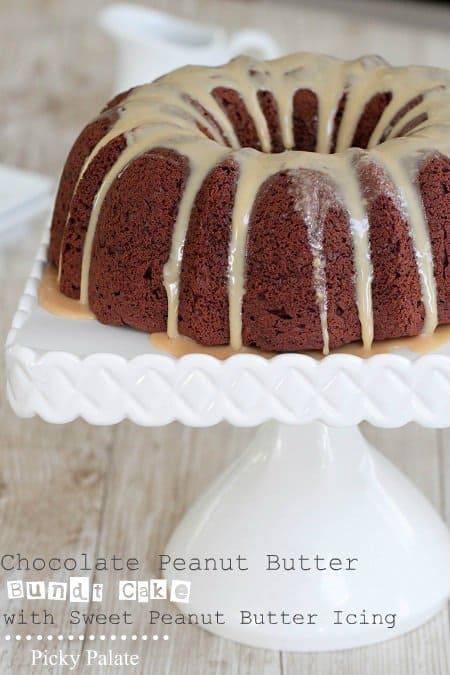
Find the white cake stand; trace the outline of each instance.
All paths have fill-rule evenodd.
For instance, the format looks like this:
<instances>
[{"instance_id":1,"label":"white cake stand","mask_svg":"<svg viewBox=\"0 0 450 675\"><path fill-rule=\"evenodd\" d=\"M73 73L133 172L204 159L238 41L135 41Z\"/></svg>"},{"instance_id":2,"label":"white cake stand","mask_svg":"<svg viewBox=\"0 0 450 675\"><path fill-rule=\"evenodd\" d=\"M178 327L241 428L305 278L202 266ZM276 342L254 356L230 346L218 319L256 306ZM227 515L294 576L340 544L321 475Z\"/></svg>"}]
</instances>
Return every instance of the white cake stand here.
<instances>
[{"instance_id":1,"label":"white cake stand","mask_svg":"<svg viewBox=\"0 0 450 675\"><path fill-rule=\"evenodd\" d=\"M190 604L179 605L184 612L224 613L227 622L207 626L213 633L255 646L296 651L340 649L364 645L397 636L422 624L441 608L450 594L450 541L447 529L429 504L409 481L364 440L357 426L363 419L381 427L398 427L412 420L429 427L450 426L450 342L435 353L419 356L407 352L374 356L366 360L350 355L332 355L319 362L300 354L280 355L269 360L250 354L235 355L222 362L202 353L175 358L157 351L144 334L121 328L106 327L94 321L73 321L50 315L37 305L36 294L46 252L42 245L7 339L7 390L12 407L20 417L38 415L50 423L65 423L79 416L93 424L114 424L127 417L139 425L161 425L176 420L191 426L211 426L224 419L237 426L259 426L252 442L239 459L187 513L168 542L167 554L187 559L208 557L236 559L239 554L249 571L166 571L166 577L192 581ZM286 571L266 570L267 554L303 559L303 571ZM263 613L264 623L255 623L253 615Z\"/></svg>"}]
</instances>

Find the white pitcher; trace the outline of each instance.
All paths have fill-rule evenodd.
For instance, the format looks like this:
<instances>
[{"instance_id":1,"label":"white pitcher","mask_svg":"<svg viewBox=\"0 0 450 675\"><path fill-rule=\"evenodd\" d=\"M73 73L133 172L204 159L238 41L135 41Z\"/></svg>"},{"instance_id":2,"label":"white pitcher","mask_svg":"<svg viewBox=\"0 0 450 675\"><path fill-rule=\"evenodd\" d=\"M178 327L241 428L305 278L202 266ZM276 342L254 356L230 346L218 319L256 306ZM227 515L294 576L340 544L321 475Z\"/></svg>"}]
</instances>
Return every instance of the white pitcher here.
<instances>
[{"instance_id":1,"label":"white pitcher","mask_svg":"<svg viewBox=\"0 0 450 675\"><path fill-rule=\"evenodd\" d=\"M166 13L136 5L119 3L108 6L99 13L99 24L115 39L118 49L118 66L115 85L117 91L123 90L135 85L150 81L176 68L187 64L204 65L218 65L241 53L249 53L260 58L274 58L279 55L279 49L275 41L266 33L260 30L246 29L229 35L220 27L198 23L176 17Z\"/></svg>"}]
</instances>

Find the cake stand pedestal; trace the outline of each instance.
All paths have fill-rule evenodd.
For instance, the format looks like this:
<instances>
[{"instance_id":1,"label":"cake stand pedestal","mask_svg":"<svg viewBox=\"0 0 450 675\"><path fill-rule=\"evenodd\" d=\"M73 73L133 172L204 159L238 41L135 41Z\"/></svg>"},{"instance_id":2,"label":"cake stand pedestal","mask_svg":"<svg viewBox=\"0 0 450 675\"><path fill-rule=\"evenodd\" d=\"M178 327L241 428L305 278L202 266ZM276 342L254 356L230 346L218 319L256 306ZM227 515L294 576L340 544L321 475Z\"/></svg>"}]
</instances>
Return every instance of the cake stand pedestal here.
<instances>
[{"instance_id":1,"label":"cake stand pedestal","mask_svg":"<svg viewBox=\"0 0 450 675\"><path fill-rule=\"evenodd\" d=\"M397 469L365 441L357 427L333 428L317 422L301 426L290 426L269 422L260 427L247 450L188 512L172 536L166 551L172 557L243 557L249 572L183 572L182 577L190 579L192 592L189 611L213 613L219 609L229 617L229 623L208 628L219 635L255 646L284 650L317 651L355 647L387 639L415 628L433 616L444 604L450 592L450 545L446 527L423 496ZM179 578L180 572L171 571L166 578ZM283 623L282 610L287 614Z\"/></svg>"},{"instance_id":2,"label":"cake stand pedestal","mask_svg":"<svg viewBox=\"0 0 450 675\"><path fill-rule=\"evenodd\" d=\"M166 424L174 420L193 426L211 426L224 419L237 426L259 426L251 444L234 465L190 509L170 539L166 550L171 557L233 559L234 571L166 571L166 577L191 581L190 602L179 606L184 612L223 613L227 622L204 626L213 633L255 646L298 651L350 648L395 637L423 623L439 610L450 594L450 540L445 526L422 495L399 472L365 441L357 426L363 419L382 427L398 427L411 420L430 427L450 426L450 342L431 354L419 356L406 351L364 358L348 355L332 355L318 361L301 354L280 355L268 360L253 354L239 354L222 361L201 353L175 358L157 351L144 334L91 321L73 321L48 314L36 303L37 291L45 259L45 243L39 252L7 340L7 392L15 413L25 417L37 415L52 423L65 423L79 416L94 424L114 424L125 418L146 426ZM238 554L248 571L235 569ZM287 569L273 569L285 557ZM269 554L272 568L267 570Z\"/></svg>"}]
</instances>

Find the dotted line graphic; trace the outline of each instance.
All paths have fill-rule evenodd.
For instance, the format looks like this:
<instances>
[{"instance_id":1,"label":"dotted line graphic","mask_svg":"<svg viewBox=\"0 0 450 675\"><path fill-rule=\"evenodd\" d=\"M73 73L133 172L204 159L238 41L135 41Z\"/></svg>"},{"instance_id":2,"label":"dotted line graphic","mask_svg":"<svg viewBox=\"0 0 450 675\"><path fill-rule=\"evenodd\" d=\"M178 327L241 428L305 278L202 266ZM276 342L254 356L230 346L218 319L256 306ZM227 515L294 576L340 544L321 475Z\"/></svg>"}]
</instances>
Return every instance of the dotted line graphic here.
<instances>
[{"instance_id":1,"label":"dotted line graphic","mask_svg":"<svg viewBox=\"0 0 450 675\"><path fill-rule=\"evenodd\" d=\"M151 636L144 634L140 636L134 634L130 636L124 634L120 635L96 635L92 634L88 635L81 634L77 636L70 634L66 636L69 641L82 641L86 640L93 641L97 639L104 641L108 639L112 641L120 640L123 641L129 640L136 641L140 639L144 641L149 640L157 641L161 638L164 642L169 640L169 635L165 634L161 636L157 634L151 635ZM28 641L35 639L39 641L46 640L50 641L54 640L63 641L66 637L60 634L54 636L50 634L46 636L40 635L32 635L28 634L23 636L19 634L15 635L6 634L3 640L10 641L19 641L23 639Z\"/></svg>"}]
</instances>

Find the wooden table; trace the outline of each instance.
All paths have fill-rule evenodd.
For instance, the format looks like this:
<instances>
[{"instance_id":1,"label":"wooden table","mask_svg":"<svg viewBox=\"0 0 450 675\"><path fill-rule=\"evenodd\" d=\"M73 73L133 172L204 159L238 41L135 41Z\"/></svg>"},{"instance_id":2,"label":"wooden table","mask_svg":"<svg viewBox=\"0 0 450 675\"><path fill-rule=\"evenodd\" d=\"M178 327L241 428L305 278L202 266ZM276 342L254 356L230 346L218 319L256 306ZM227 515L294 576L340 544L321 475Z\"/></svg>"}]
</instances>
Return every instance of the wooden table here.
<instances>
[{"instance_id":1,"label":"wooden table","mask_svg":"<svg viewBox=\"0 0 450 675\"><path fill-rule=\"evenodd\" d=\"M125 422L115 427L94 428L80 421L61 427L47 425L39 420L17 420L2 395L0 403L0 512L2 519L0 554L21 552L29 557L87 555L134 557L151 563L142 571L145 577L155 576L152 556L162 551L168 536L184 511L212 480L235 456L243 439L251 439L252 430L236 430L225 424L208 430L193 430L177 424L147 431ZM83 123L107 100L113 86L114 56L112 46L96 27L94 17L103 0L3 0L0 10L0 40L3 56L0 72L2 97L0 133L1 161L56 175L72 140ZM167 627L168 641L143 641L141 635L153 636L142 609L134 612L136 623L116 635L127 634L125 645L142 656L139 669L117 668L112 671L175 675L442 675L450 673L449 611L444 611L419 631L374 647L329 654L287 654L253 649L220 640L194 627ZM338 13L312 5L253 2L153 0L152 5L177 10L180 14L219 22L229 28L251 24L272 30L288 49L316 49L348 57L371 51L379 51L396 63L418 62L448 64L448 34L373 17L368 24L360 14ZM365 426L366 435L418 485L444 517L450 520L450 434L411 426L389 432ZM62 601L54 612L57 628L26 625L9 630L24 637L10 645L3 637L8 631L0 620L0 674L67 672L64 668L40 666L30 669L30 648L48 648L80 653L89 647L89 641L67 640L70 633L77 638L82 629L68 624L69 607ZM0 326L4 339L40 235L41 220L0 242L0 277L4 299ZM106 582L108 592L101 611L114 612L119 604L113 597L114 582L124 574L103 575L99 572L91 578ZM6 601L6 580L23 574L0 573L1 613L17 610L17 601ZM100 646L101 625L85 634L96 634L95 647ZM32 577L57 580L58 574L40 573ZM54 642L36 640L38 635L52 634ZM107 672L79 666L77 673ZM34 609L43 609L47 603L34 600Z\"/></svg>"}]
</instances>

